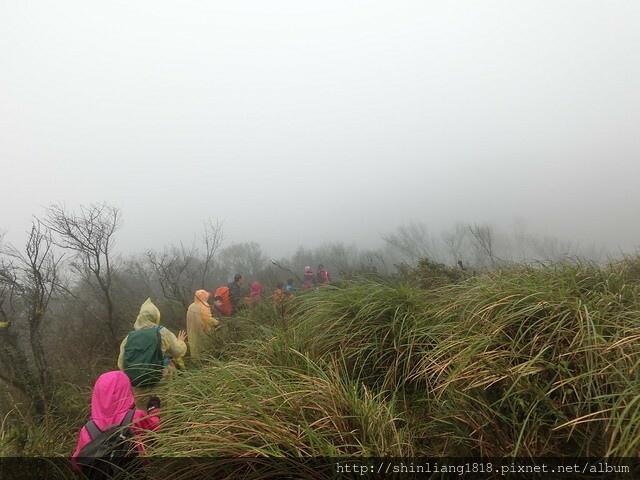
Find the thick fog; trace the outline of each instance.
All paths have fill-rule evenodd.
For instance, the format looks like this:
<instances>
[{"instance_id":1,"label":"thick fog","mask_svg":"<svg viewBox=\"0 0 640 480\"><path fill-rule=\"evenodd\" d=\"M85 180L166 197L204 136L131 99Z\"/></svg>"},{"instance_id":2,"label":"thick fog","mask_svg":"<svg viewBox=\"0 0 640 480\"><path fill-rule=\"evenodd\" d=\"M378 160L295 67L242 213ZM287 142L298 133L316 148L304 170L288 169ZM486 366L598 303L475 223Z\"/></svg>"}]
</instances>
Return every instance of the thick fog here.
<instances>
[{"instance_id":1,"label":"thick fog","mask_svg":"<svg viewBox=\"0 0 640 480\"><path fill-rule=\"evenodd\" d=\"M289 254L300 245L314 247L333 240L372 249L382 243L382 236L415 221L438 233L461 221L603 246L612 252L633 251L640 242L640 134L640 3L636 1L373 1L179 1L151 0L95 2L6 0L0 3L0 228L10 241L21 243L33 215L42 215L49 204L61 202L70 208L101 201L121 208L125 222L118 234L118 248L133 253L194 238L208 218L224 224L225 243L255 241L274 256Z\"/></svg>"}]
</instances>

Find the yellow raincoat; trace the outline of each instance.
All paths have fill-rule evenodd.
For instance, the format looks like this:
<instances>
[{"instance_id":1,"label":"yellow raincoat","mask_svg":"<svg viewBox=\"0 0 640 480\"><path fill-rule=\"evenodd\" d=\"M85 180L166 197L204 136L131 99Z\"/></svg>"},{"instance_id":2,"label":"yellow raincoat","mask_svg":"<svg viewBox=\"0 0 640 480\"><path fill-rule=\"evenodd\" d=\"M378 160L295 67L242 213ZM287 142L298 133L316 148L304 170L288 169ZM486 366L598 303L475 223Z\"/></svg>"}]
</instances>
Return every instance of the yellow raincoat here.
<instances>
[{"instance_id":1,"label":"yellow raincoat","mask_svg":"<svg viewBox=\"0 0 640 480\"><path fill-rule=\"evenodd\" d=\"M161 336L162 346L162 352L165 357L171 357L175 364L181 365L183 357L187 351L187 347L184 341L180 340L170 331L166 327L159 330ZM141 306L140 311L134 324L134 330L138 330L157 326L160 322L160 312L149 298ZM126 336L120 345L120 353L118 359L118 368L124 371L124 352L127 340Z\"/></svg>"},{"instance_id":2,"label":"yellow raincoat","mask_svg":"<svg viewBox=\"0 0 640 480\"><path fill-rule=\"evenodd\" d=\"M195 292L194 302L189 306L186 317L187 337L192 358L199 359L202 353L202 338L204 334L219 324L218 320L212 316L210 307L207 301L210 294L204 290L199 290Z\"/></svg>"}]
</instances>

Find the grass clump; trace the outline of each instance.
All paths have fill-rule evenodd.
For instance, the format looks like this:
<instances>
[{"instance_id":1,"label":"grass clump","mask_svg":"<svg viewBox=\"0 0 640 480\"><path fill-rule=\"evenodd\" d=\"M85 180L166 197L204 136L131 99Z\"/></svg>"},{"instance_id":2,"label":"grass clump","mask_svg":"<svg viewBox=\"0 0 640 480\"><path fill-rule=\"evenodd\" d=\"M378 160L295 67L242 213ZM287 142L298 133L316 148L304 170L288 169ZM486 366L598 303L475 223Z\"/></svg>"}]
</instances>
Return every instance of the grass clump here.
<instances>
[{"instance_id":1,"label":"grass clump","mask_svg":"<svg viewBox=\"0 0 640 480\"><path fill-rule=\"evenodd\" d=\"M375 456L407 454L407 445L396 425L397 416L394 412L394 405L361 385L352 383L334 367L323 368L310 364L308 369L314 374L303 374L298 371L284 367L264 366L249 363L234 362L224 365L212 364L205 369L187 373L173 380L165 411L165 421L154 450L158 455L217 456L236 456L277 455L301 456L368 455Z\"/></svg>"},{"instance_id":2,"label":"grass clump","mask_svg":"<svg viewBox=\"0 0 640 480\"><path fill-rule=\"evenodd\" d=\"M442 440L443 454L458 453L493 456L541 456L562 455L607 456L617 454L619 443L613 440L612 420L625 411L622 407L640 394L638 382L638 344L624 340L640 334L637 297L615 273L591 265L555 266L540 268L522 268L479 279L464 287L452 287L447 295L434 297L435 319L442 324L456 318L450 334L420 361L408 380L422 380L431 393L431 422L425 425L424 436ZM628 431L627 426L617 421L618 429ZM632 417L636 426L640 417ZM633 434L625 437L631 442Z\"/></svg>"},{"instance_id":3,"label":"grass clump","mask_svg":"<svg viewBox=\"0 0 640 480\"><path fill-rule=\"evenodd\" d=\"M168 457L218 457L214 462L200 462L187 468L181 459L173 463L166 461L154 466L172 471L172 478L211 478L236 477L250 478L249 473L261 472L257 478L281 478L296 473L298 478L324 478L316 469L295 458L354 456L400 456L412 454L411 443L406 431L397 426L401 422L393 402L350 380L337 365L317 365L302 357L307 373L282 366L262 365L237 361L224 364L213 362L204 368L179 375L165 386L166 403L163 407L163 425L161 431L152 433L153 441L149 455ZM265 457L282 459L278 464L256 460Z\"/></svg>"},{"instance_id":4,"label":"grass clump","mask_svg":"<svg viewBox=\"0 0 640 480\"><path fill-rule=\"evenodd\" d=\"M427 296L423 291L399 285L390 285L366 282L351 284L341 289L323 289L315 294L303 298L289 340L297 351L301 351L316 361L329 362L337 359L344 364L351 377L377 391L394 393L403 384L415 358L431 348L438 337L437 332L443 327L430 321Z\"/></svg>"}]
</instances>

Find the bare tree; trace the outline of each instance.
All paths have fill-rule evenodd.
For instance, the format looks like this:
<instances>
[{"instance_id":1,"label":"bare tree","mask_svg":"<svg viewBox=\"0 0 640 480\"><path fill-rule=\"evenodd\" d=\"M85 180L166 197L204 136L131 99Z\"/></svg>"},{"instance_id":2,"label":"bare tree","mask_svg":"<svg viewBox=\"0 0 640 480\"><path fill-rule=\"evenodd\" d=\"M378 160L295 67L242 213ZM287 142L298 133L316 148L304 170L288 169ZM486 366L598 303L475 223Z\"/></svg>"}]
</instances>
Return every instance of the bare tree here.
<instances>
[{"instance_id":1,"label":"bare tree","mask_svg":"<svg viewBox=\"0 0 640 480\"><path fill-rule=\"evenodd\" d=\"M118 330L115 319L112 292L114 271L117 261L113 251L116 231L121 227L122 223L121 213L119 209L104 203L85 206L80 206L80 212L68 211L62 204L55 204L48 207L47 215L43 223L58 235L54 239L55 243L61 247L74 252L74 259L71 263L71 268L102 297L106 312L106 323L114 346L118 341Z\"/></svg>"},{"instance_id":2,"label":"bare tree","mask_svg":"<svg viewBox=\"0 0 640 480\"><path fill-rule=\"evenodd\" d=\"M471 242L476 252L477 261L481 264L478 266L483 266L482 257L485 256L489 258L491 268L495 268L497 260L494 249L494 234L493 230L490 226L474 224L473 226L469 225L468 227L471 235Z\"/></svg>"},{"instance_id":3,"label":"bare tree","mask_svg":"<svg viewBox=\"0 0 640 480\"><path fill-rule=\"evenodd\" d=\"M205 247L204 266L203 266L201 286L204 287L206 280L209 268L217 251L222 244L224 238L222 225L218 220L214 225L210 218L206 221L204 221L204 230L201 239Z\"/></svg>"},{"instance_id":4,"label":"bare tree","mask_svg":"<svg viewBox=\"0 0 640 480\"><path fill-rule=\"evenodd\" d=\"M133 293L137 298L148 297L153 295L155 285L154 278L155 270L148 260L147 255L137 255L127 258L121 265L119 269L116 284L121 289L126 289L127 293Z\"/></svg>"},{"instance_id":5,"label":"bare tree","mask_svg":"<svg viewBox=\"0 0 640 480\"><path fill-rule=\"evenodd\" d=\"M32 410L38 416L45 415L53 397L53 386L51 366L47 359L43 341L43 324L47 315L49 302L60 285L59 263L61 259L54 256L51 235L38 220L33 225L23 253L11 245L2 248L0 263L0 316L3 322L0 331L0 360L2 364L0 371L0 380L22 392L31 402Z\"/></svg>"},{"instance_id":6,"label":"bare tree","mask_svg":"<svg viewBox=\"0 0 640 480\"><path fill-rule=\"evenodd\" d=\"M151 251L147 252L147 258L153 266L164 297L181 303L185 309L190 305L195 289L196 276L199 274L197 265L198 261L195 245L187 248L181 243L179 247L173 246L161 253Z\"/></svg>"},{"instance_id":7,"label":"bare tree","mask_svg":"<svg viewBox=\"0 0 640 480\"><path fill-rule=\"evenodd\" d=\"M358 268L357 266L358 273L371 274L389 274L390 272L382 252L376 250L368 249L367 250L361 251L358 256Z\"/></svg>"},{"instance_id":8,"label":"bare tree","mask_svg":"<svg viewBox=\"0 0 640 480\"><path fill-rule=\"evenodd\" d=\"M410 262L414 263L423 258L435 259L437 256L437 247L434 240L430 236L425 225L420 222L412 223L407 226L400 226L396 233L387 234L382 236L382 239L388 244L396 249L403 255L405 255Z\"/></svg>"},{"instance_id":9,"label":"bare tree","mask_svg":"<svg viewBox=\"0 0 640 480\"><path fill-rule=\"evenodd\" d=\"M227 272L231 275L238 273L242 274L247 279L256 278L263 270L267 268L268 260L258 243L254 242L243 242L239 243L235 243L221 250L220 255L220 261Z\"/></svg>"},{"instance_id":10,"label":"bare tree","mask_svg":"<svg viewBox=\"0 0 640 480\"><path fill-rule=\"evenodd\" d=\"M349 278L353 277L356 267L356 263L358 259L358 252L355 245L346 245L341 242L333 242L320 247L316 251L316 256L325 259L322 263L330 270L335 270L343 278ZM334 273L334 280L337 278Z\"/></svg>"},{"instance_id":11,"label":"bare tree","mask_svg":"<svg viewBox=\"0 0 640 480\"><path fill-rule=\"evenodd\" d=\"M469 263L465 253L469 248L469 232L466 226L461 222L457 222L454 226L452 230L446 231L442 233L442 238L444 243L453 262L462 268L464 268L465 263Z\"/></svg>"},{"instance_id":12,"label":"bare tree","mask_svg":"<svg viewBox=\"0 0 640 480\"><path fill-rule=\"evenodd\" d=\"M535 258L545 261L558 261L565 260L573 256L577 256L579 253L579 247L572 241L562 241L556 238L546 236L542 238L529 237L529 242Z\"/></svg>"},{"instance_id":13,"label":"bare tree","mask_svg":"<svg viewBox=\"0 0 640 480\"><path fill-rule=\"evenodd\" d=\"M204 229L200 239L204 247L204 255L198 250L195 240L188 248L182 243L178 246L172 246L161 253L150 251L145 255L154 269L164 297L181 303L186 310L192 301L194 293L197 289L206 288L209 274L215 256L224 239L222 225L219 221L214 224L210 219L204 222Z\"/></svg>"}]
</instances>

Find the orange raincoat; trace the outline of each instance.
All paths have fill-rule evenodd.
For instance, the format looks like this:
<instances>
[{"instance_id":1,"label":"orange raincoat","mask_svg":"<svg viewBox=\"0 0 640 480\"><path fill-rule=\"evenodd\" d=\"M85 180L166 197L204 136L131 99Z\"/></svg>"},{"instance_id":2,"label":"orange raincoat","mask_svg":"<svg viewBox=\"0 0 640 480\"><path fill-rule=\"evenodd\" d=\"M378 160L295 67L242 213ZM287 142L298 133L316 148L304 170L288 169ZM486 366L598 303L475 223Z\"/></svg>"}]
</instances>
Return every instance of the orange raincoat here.
<instances>
[{"instance_id":1,"label":"orange raincoat","mask_svg":"<svg viewBox=\"0 0 640 480\"><path fill-rule=\"evenodd\" d=\"M210 293L205 290L199 290L195 292L194 302L188 307L186 318L187 334L187 338L192 358L199 359L202 353L202 343L204 334L219 324L219 320L212 316L210 306L207 302Z\"/></svg>"}]
</instances>

